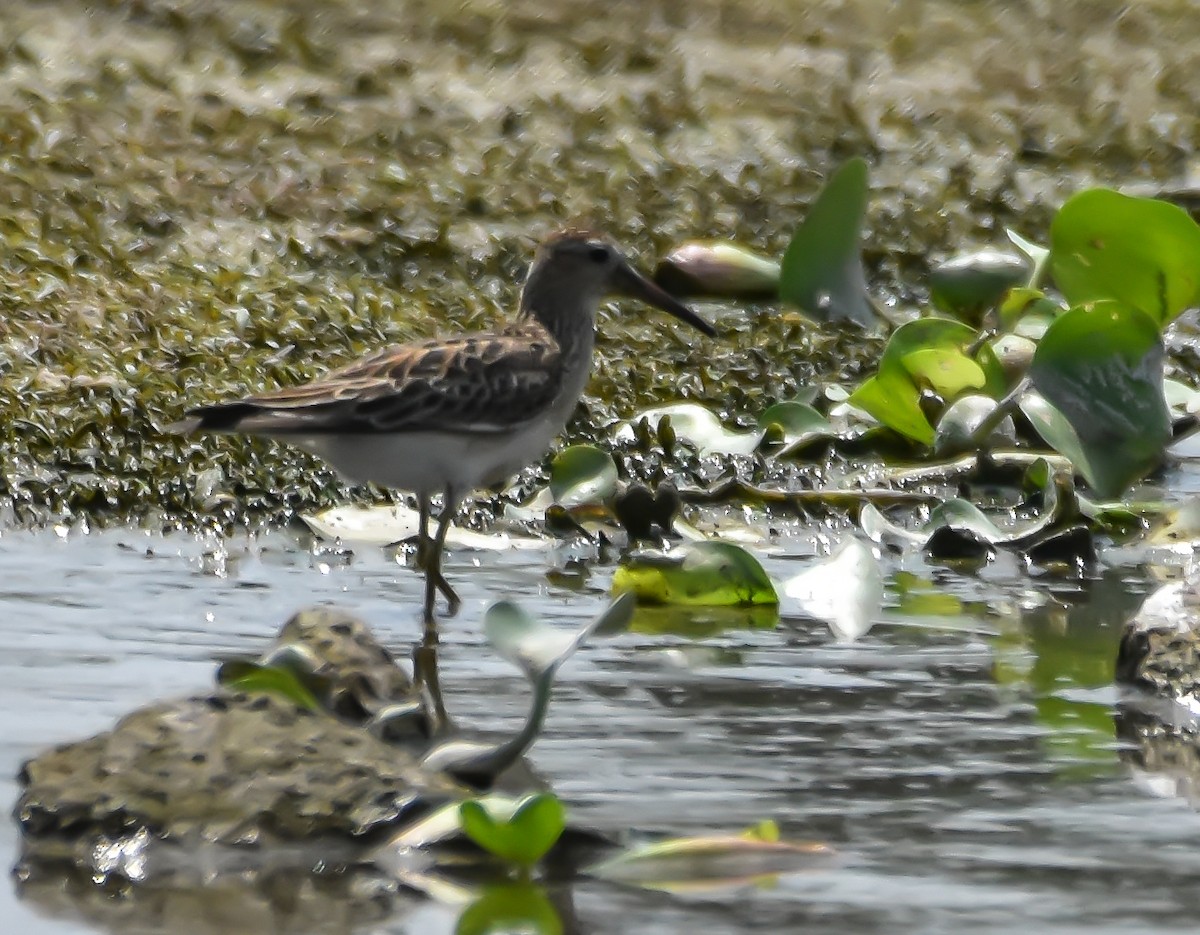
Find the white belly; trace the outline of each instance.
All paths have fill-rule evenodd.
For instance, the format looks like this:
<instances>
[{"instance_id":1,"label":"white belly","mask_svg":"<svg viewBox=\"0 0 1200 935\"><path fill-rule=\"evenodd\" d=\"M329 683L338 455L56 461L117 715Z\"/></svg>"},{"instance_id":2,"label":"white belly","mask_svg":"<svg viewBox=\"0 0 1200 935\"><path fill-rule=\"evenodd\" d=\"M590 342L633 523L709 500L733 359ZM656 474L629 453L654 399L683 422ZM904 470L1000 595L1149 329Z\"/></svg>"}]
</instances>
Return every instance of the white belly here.
<instances>
[{"instance_id":1,"label":"white belly","mask_svg":"<svg viewBox=\"0 0 1200 935\"><path fill-rule=\"evenodd\" d=\"M460 497L477 488L500 483L541 457L565 423L565 419L545 419L529 423L512 432L488 434L457 434L428 431L387 434L325 435L302 437L289 436L285 440L324 459L346 478L355 483L373 482L382 486L429 496L443 493L448 486Z\"/></svg>"}]
</instances>

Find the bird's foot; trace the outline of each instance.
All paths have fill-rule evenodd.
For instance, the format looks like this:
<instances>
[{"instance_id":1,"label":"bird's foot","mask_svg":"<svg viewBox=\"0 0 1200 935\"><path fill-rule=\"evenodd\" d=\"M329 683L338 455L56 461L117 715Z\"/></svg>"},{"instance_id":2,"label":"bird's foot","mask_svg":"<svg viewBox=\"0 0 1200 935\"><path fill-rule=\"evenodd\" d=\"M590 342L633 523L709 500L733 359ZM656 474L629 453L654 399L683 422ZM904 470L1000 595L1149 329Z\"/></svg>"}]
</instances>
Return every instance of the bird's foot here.
<instances>
[{"instance_id":1,"label":"bird's foot","mask_svg":"<svg viewBox=\"0 0 1200 935\"><path fill-rule=\"evenodd\" d=\"M462 601L448 581L438 571L435 578L435 584L438 589L446 599L447 603L447 612L448 616L454 616L461 607Z\"/></svg>"}]
</instances>

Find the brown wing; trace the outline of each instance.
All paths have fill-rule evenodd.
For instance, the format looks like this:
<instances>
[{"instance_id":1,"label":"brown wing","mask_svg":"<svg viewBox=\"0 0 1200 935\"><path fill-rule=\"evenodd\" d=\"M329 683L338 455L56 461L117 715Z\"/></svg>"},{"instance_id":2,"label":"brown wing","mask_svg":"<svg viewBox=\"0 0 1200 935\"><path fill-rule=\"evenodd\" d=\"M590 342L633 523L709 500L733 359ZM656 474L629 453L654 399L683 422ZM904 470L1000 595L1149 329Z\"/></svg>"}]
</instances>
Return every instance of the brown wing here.
<instances>
[{"instance_id":1,"label":"brown wing","mask_svg":"<svg viewBox=\"0 0 1200 935\"><path fill-rule=\"evenodd\" d=\"M503 432L530 420L550 405L560 392L562 375L559 346L543 331L512 329L501 333L469 335L451 340L406 344L378 352L309 383L232 402L191 409L188 419L171 428L180 431L238 432L269 435L339 433L389 433L441 429L480 433Z\"/></svg>"}]
</instances>

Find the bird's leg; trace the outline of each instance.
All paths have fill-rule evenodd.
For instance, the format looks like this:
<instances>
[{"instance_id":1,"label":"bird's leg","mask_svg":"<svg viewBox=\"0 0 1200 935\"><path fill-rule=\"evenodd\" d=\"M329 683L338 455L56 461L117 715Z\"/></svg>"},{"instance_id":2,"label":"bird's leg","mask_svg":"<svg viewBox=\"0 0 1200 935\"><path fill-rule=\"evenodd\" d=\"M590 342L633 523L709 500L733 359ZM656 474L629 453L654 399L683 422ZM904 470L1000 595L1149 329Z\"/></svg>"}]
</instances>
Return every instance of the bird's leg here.
<instances>
[{"instance_id":1,"label":"bird's leg","mask_svg":"<svg viewBox=\"0 0 1200 935\"><path fill-rule=\"evenodd\" d=\"M428 528L430 513L430 503L428 495L422 494L418 496L419 521L416 551L414 561L417 568L424 569L429 549L429 539Z\"/></svg>"},{"instance_id":2,"label":"bird's leg","mask_svg":"<svg viewBox=\"0 0 1200 935\"><path fill-rule=\"evenodd\" d=\"M426 638L436 642L436 625L435 611L436 594L439 590L447 599L449 616L455 614L462 602L441 571L446 537L451 521L457 510L458 499L448 488L444 496L443 508L438 518L438 530L428 549L428 555L424 565L426 578L424 612L424 621L426 629Z\"/></svg>"},{"instance_id":3,"label":"bird's leg","mask_svg":"<svg viewBox=\"0 0 1200 935\"><path fill-rule=\"evenodd\" d=\"M430 737L435 738L444 733L448 724L448 720L441 689L438 668L438 651L436 629L427 627L423 641L412 649L413 684L429 718Z\"/></svg>"},{"instance_id":4,"label":"bird's leg","mask_svg":"<svg viewBox=\"0 0 1200 935\"><path fill-rule=\"evenodd\" d=\"M445 542L451 522L458 509L458 496L448 487L444 492L442 512L439 517L439 523L433 548L434 554L432 570L437 588L445 597L448 603L448 614L454 616L461 604L461 600L441 572Z\"/></svg>"},{"instance_id":5,"label":"bird's leg","mask_svg":"<svg viewBox=\"0 0 1200 935\"><path fill-rule=\"evenodd\" d=\"M424 564L426 577L423 638L421 644L413 650L413 662L414 682L428 704L432 723L433 733L436 737L448 722L440 687L437 664L438 635L434 610L437 591L441 591L447 599L451 616L456 613L462 601L441 573L441 565L448 528L457 508L458 500L451 489L446 489L436 535L432 543L426 536L425 541L428 557Z\"/></svg>"},{"instance_id":6,"label":"bird's leg","mask_svg":"<svg viewBox=\"0 0 1200 935\"><path fill-rule=\"evenodd\" d=\"M433 542L428 532L429 518L432 511L428 495L418 495L419 516L417 544L414 559L415 567L426 572L426 588L425 621L428 626L432 615L432 602L428 596L429 582L431 578L430 565L431 557L430 552L434 549ZM438 555L437 572L432 576L438 590L442 591L450 606L452 614L460 603L456 594L445 579L440 573L440 558L441 546L436 548Z\"/></svg>"}]
</instances>

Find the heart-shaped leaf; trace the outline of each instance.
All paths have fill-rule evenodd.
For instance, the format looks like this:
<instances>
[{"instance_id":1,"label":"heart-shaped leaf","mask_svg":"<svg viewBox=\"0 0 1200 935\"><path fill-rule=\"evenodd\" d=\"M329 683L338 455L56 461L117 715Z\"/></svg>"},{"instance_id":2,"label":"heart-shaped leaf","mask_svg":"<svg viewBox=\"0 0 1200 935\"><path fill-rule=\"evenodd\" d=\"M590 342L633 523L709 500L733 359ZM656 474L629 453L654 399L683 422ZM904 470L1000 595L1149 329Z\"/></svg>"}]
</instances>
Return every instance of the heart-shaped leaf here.
<instances>
[{"instance_id":1,"label":"heart-shaped leaf","mask_svg":"<svg viewBox=\"0 0 1200 935\"><path fill-rule=\"evenodd\" d=\"M1160 328L1184 310L1200 303L1200 226L1182 209L1165 201L1127 196L1107 189L1092 189L1069 198L1051 224L1051 266L1055 281L1072 306L1111 298L1147 314Z\"/></svg>"},{"instance_id":2,"label":"heart-shaped leaf","mask_svg":"<svg viewBox=\"0 0 1200 935\"><path fill-rule=\"evenodd\" d=\"M1159 463L1171 436L1170 418L1163 392L1163 347L1156 322L1137 309L1106 301L1093 308L1073 308L1057 319L1039 344L1029 371L1035 390L1066 420L1076 439L1072 442L1041 403L1022 401L1022 406L1049 443L1069 458L1100 497L1115 497Z\"/></svg>"},{"instance_id":3,"label":"heart-shaped leaf","mask_svg":"<svg viewBox=\"0 0 1200 935\"><path fill-rule=\"evenodd\" d=\"M879 317L868 296L861 257L861 242L868 198L868 173L866 161L854 157L841 166L830 178L811 205L803 222L793 236L782 261L779 293L782 300L798 307L815 319L829 321L848 320L869 328L878 323Z\"/></svg>"},{"instance_id":4,"label":"heart-shaped leaf","mask_svg":"<svg viewBox=\"0 0 1200 935\"><path fill-rule=\"evenodd\" d=\"M671 553L649 552L635 553L614 572L612 587L614 593L632 592L643 603L716 606L778 604L778 599L774 587L759 562L746 550L729 542L705 541Z\"/></svg>"},{"instance_id":5,"label":"heart-shaped leaf","mask_svg":"<svg viewBox=\"0 0 1200 935\"><path fill-rule=\"evenodd\" d=\"M469 800L459 806L459 817L463 832L480 847L502 860L526 868L534 866L555 844L565 828L565 810L558 798L547 792L520 799L511 815L493 814L483 800Z\"/></svg>"},{"instance_id":6,"label":"heart-shaped leaf","mask_svg":"<svg viewBox=\"0 0 1200 935\"><path fill-rule=\"evenodd\" d=\"M611 454L593 445L573 445L557 454L551 461L549 486L555 502L564 507L603 502L611 498L616 492L618 480L617 468Z\"/></svg>"}]
</instances>

